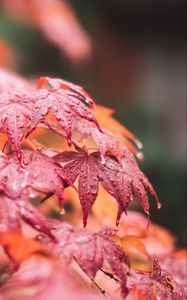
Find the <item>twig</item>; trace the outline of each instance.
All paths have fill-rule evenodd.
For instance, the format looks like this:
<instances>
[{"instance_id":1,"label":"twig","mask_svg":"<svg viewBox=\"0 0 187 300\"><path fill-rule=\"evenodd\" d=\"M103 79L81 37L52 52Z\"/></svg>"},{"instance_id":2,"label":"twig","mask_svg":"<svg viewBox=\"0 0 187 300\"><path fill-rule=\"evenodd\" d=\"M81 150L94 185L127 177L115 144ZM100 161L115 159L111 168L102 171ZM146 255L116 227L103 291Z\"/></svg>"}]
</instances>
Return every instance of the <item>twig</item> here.
<instances>
[{"instance_id":1,"label":"twig","mask_svg":"<svg viewBox=\"0 0 187 300\"><path fill-rule=\"evenodd\" d=\"M103 273L112 279L114 279L116 283L117 281L119 284L120 280L113 275L113 274L102 269L100 269Z\"/></svg>"}]
</instances>

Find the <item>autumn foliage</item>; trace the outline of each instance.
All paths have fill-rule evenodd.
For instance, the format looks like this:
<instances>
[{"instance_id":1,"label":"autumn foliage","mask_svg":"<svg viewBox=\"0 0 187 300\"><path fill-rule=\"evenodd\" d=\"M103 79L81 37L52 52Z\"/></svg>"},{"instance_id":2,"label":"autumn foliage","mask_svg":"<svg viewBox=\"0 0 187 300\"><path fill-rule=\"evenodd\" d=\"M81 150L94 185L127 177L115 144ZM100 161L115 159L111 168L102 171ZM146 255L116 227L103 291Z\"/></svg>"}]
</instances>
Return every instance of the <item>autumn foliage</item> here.
<instances>
[{"instance_id":1,"label":"autumn foliage","mask_svg":"<svg viewBox=\"0 0 187 300\"><path fill-rule=\"evenodd\" d=\"M140 152L141 144L132 134L112 117L112 110L95 105L94 101L82 87L59 78L41 77L36 84L29 82L25 79L1 69L0 75L0 241L2 248L0 254L0 299L16 300L67 299L113 299L142 300L171 299L176 300L185 299L185 250L175 250L174 239L168 231L161 227L153 224L149 221L150 207L149 196L155 199L157 207L161 207L157 196L149 180L140 170L136 158L143 158ZM133 205L135 200L149 217L131 211L127 212L129 205Z\"/></svg>"}]
</instances>

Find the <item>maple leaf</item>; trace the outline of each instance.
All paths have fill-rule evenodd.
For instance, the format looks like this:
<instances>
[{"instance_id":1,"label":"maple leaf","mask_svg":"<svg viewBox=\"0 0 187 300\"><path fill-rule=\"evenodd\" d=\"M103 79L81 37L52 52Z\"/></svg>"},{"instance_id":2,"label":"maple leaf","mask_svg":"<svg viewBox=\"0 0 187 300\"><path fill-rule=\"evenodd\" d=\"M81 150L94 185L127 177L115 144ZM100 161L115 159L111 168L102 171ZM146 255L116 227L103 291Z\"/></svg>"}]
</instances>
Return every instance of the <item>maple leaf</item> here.
<instances>
[{"instance_id":1,"label":"maple leaf","mask_svg":"<svg viewBox=\"0 0 187 300\"><path fill-rule=\"evenodd\" d=\"M122 238L124 239L119 239L117 235L115 239L116 240L128 255L131 265L132 268L137 270L144 271L150 271L152 262L151 258L148 254L144 245L141 241L141 240L136 237L128 235Z\"/></svg>"},{"instance_id":2,"label":"maple leaf","mask_svg":"<svg viewBox=\"0 0 187 300\"><path fill-rule=\"evenodd\" d=\"M123 156L124 149L128 149L134 154L135 154L138 159L143 159L143 154L134 147L129 141L130 140L136 141L139 148L142 147L141 143L128 131L119 123L115 119L108 120L109 124L107 127L104 121L104 127L102 126L103 122L101 118L96 114L100 125L101 131L97 130L96 124L92 124L90 127L89 124L86 120L80 120L75 118L73 124L73 134L72 139L76 145L81 146L82 141L86 140L86 144L89 148L90 144L89 137L94 141L94 145L96 145L101 154L102 155L106 154L110 154L120 158ZM95 105L91 111L95 112ZM91 144L91 149L93 146L93 144ZM125 135L128 139L123 136ZM107 119L107 115L105 118Z\"/></svg>"},{"instance_id":3,"label":"maple leaf","mask_svg":"<svg viewBox=\"0 0 187 300\"><path fill-rule=\"evenodd\" d=\"M79 175L78 187L78 191L81 204L83 211L83 222L86 226L88 214L98 195L99 183L118 201L118 213L116 222L118 223L122 212L125 212L132 198L133 193L137 197L140 204L146 213L149 213L149 205L147 191L151 193L156 199L158 207L160 205L154 190L145 175L140 171L136 162L132 155L129 151L125 151L123 160L120 163L114 156L108 155L104 155L104 161L101 160L99 151L90 154L83 149L77 148L78 151L66 151L58 154L53 158L63 165L64 176L72 185Z\"/></svg>"},{"instance_id":4,"label":"maple leaf","mask_svg":"<svg viewBox=\"0 0 187 300\"><path fill-rule=\"evenodd\" d=\"M171 253L166 256L164 255L160 257L159 258L160 264L161 264L163 269L167 270L177 282L184 286L184 287L187 292L187 284L186 280L187 276L187 267L186 269L187 261L187 250L185 249L180 249L173 252Z\"/></svg>"},{"instance_id":5,"label":"maple leaf","mask_svg":"<svg viewBox=\"0 0 187 300\"><path fill-rule=\"evenodd\" d=\"M1 94L0 95L0 131L3 131L6 127L9 142L14 145L15 149L18 153L19 159L21 156L21 148L20 143L24 136L26 127L29 125L31 113L33 106L33 101L28 100L27 95L26 93L19 91L15 91L13 92L9 92Z\"/></svg>"},{"instance_id":6,"label":"maple leaf","mask_svg":"<svg viewBox=\"0 0 187 300\"><path fill-rule=\"evenodd\" d=\"M11 199L4 195L0 195L0 232L11 231L13 231L17 232L21 230L21 225L20 218L21 218L28 224L38 231L42 232L49 236L50 238L54 239L54 237L50 231L49 226L48 220L42 215L39 212L31 203L29 203L27 199Z\"/></svg>"},{"instance_id":7,"label":"maple leaf","mask_svg":"<svg viewBox=\"0 0 187 300\"><path fill-rule=\"evenodd\" d=\"M23 152L23 156L22 163L20 163L16 155L0 155L0 201L3 202L0 207L2 208L0 213L1 215L2 226L4 229L15 230L19 227L19 216L37 230L44 232L50 236L51 236L47 221L29 201L29 198L32 198L36 196L40 193L50 193L54 194L58 197L59 203L62 206L64 186L61 171L61 167L56 165L53 160L39 152L33 152L28 150ZM6 210L6 207L10 208L10 200L13 203L11 209ZM10 224L9 221L13 221Z\"/></svg>"},{"instance_id":8,"label":"maple leaf","mask_svg":"<svg viewBox=\"0 0 187 300\"><path fill-rule=\"evenodd\" d=\"M81 120L81 122L77 119L75 117L73 124L73 134L72 139L75 144L79 146L81 146L81 142L85 140L86 138L86 145L88 146L90 145L88 140L91 136L91 138L97 146L101 154L102 155L109 154L113 155L117 157L121 157L123 154L123 150L125 147L116 136L112 135L114 134L108 130L102 127L100 131L99 131L95 125L89 126L88 122L85 120Z\"/></svg>"},{"instance_id":9,"label":"maple leaf","mask_svg":"<svg viewBox=\"0 0 187 300\"><path fill-rule=\"evenodd\" d=\"M68 269L58 260L57 261L36 256L28 260L23 262L20 267L18 271L13 274L6 281L0 288L0 297L2 294L2 299L17 300L63 300L61 299L72 300L76 299L79 300L103 300L107 298L99 292L93 290L82 280L80 274L79 276ZM112 300L111 298L108 299Z\"/></svg>"},{"instance_id":10,"label":"maple leaf","mask_svg":"<svg viewBox=\"0 0 187 300\"><path fill-rule=\"evenodd\" d=\"M137 150L142 148L142 143L126 128L116 120L112 117L112 116L115 111L115 110L99 105L95 105L93 109L93 112L102 127L113 133L120 141L122 143L126 145L128 149L140 159L142 158L142 153ZM133 145L135 143L136 147Z\"/></svg>"},{"instance_id":11,"label":"maple leaf","mask_svg":"<svg viewBox=\"0 0 187 300\"><path fill-rule=\"evenodd\" d=\"M57 242L54 243L42 236L38 236L39 240L44 243L52 254L64 260L67 264L71 262L72 259L75 259L84 272L93 280L98 270L100 270L104 264L104 263L109 265L114 273L120 278L122 293L124 296L127 292L126 287L126 273L129 269L129 261L127 256L121 247L114 242L110 237L116 234L116 230L109 228L105 228L96 233L91 233L83 230L77 231L72 226L67 223L63 223L58 221L51 221L51 230L56 239Z\"/></svg>"},{"instance_id":12,"label":"maple leaf","mask_svg":"<svg viewBox=\"0 0 187 300\"><path fill-rule=\"evenodd\" d=\"M64 132L69 143L71 143L72 127L73 120L77 117L81 124L81 120L85 120L89 121L89 125L91 123L95 124L97 128L96 130L101 130L99 125L97 121L91 111L86 105L87 102L89 105L93 105L93 101L83 89L83 88L57 78L58 79L54 79L47 77L43 77L39 79L39 89L48 82L51 87L49 90L45 89L40 89L36 92L30 95L29 99L32 101L35 101L35 105L32 111L31 120L31 127L28 133L28 135L34 130L39 123L47 124L48 123L44 120L50 111L55 116L57 123ZM51 129L50 125L46 125L50 128Z\"/></svg>"},{"instance_id":13,"label":"maple leaf","mask_svg":"<svg viewBox=\"0 0 187 300\"><path fill-rule=\"evenodd\" d=\"M147 230L147 219L141 214L137 212L133 211L129 211L127 216L122 216L119 227L118 233L117 235L122 239L129 235L138 238L144 245L147 251L150 256L157 255L164 257L168 257L169 254L173 251L174 247L174 238L168 230L158 225L151 222L149 223L149 227Z\"/></svg>"},{"instance_id":14,"label":"maple leaf","mask_svg":"<svg viewBox=\"0 0 187 300\"><path fill-rule=\"evenodd\" d=\"M53 159L43 154L38 151L34 152L27 150L23 151L23 158L21 164L15 154L11 155L1 155L0 158L0 190L12 199L20 197L22 195L25 197L32 197L33 192L36 191L47 193L50 192L54 193L58 197L60 204L63 199L63 189L64 191L62 176L62 172L61 167L56 164ZM35 190L30 191L31 186ZM47 172L47 176L45 176Z\"/></svg>"},{"instance_id":15,"label":"maple leaf","mask_svg":"<svg viewBox=\"0 0 187 300\"><path fill-rule=\"evenodd\" d=\"M91 106L92 106L95 104L93 99L91 97L84 89L84 88L78 85L72 83L68 81L60 79L61 78L52 78L45 76L43 76L38 79L38 87L39 89L43 88L46 84L48 84L54 89L63 89L66 93L68 96L72 96L83 101L84 101Z\"/></svg>"},{"instance_id":16,"label":"maple leaf","mask_svg":"<svg viewBox=\"0 0 187 300\"><path fill-rule=\"evenodd\" d=\"M140 159L144 158L143 157L142 153L136 148L141 149L142 145L140 141L129 131L117 121L112 117L114 110L98 105L94 105L92 111L101 126L102 131L98 131L95 125L90 126L86 120L81 120L81 122L75 118L73 124L73 140L76 144L80 146L80 143L86 139L87 139L86 144L88 147L90 144L87 138L91 137L91 138L97 146L102 155L106 154L110 154L119 157L123 157L123 149L127 148ZM136 147L131 143L133 142L136 146Z\"/></svg>"},{"instance_id":17,"label":"maple leaf","mask_svg":"<svg viewBox=\"0 0 187 300\"><path fill-rule=\"evenodd\" d=\"M21 226L20 221L18 215L18 209L16 203L10 199L0 194L0 232L5 231L17 231L17 232L21 230Z\"/></svg>"},{"instance_id":18,"label":"maple leaf","mask_svg":"<svg viewBox=\"0 0 187 300\"><path fill-rule=\"evenodd\" d=\"M130 292L126 299L137 299L138 294L141 293L142 297L139 299L153 300L151 299L170 300L186 300L186 294L184 289L182 285L175 281L170 274L166 271L161 269L157 259L154 259L153 264L153 271L149 273L147 272L141 272L132 270L129 272L129 276L127 276L127 285ZM133 294L134 298L129 297Z\"/></svg>"},{"instance_id":19,"label":"maple leaf","mask_svg":"<svg viewBox=\"0 0 187 300\"><path fill-rule=\"evenodd\" d=\"M157 207L158 209L162 208L160 203L153 187L146 176L144 174L139 168L137 163L132 154L128 151L124 151L124 156L122 160L121 159L122 167L124 174L125 174L123 178L125 183L126 183L132 194L132 191L137 198L140 205L148 215L149 213L150 206L149 203L148 196L147 192L148 192L154 197L156 201Z\"/></svg>"},{"instance_id":20,"label":"maple leaf","mask_svg":"<svg viewBox=\"0 0 187 300\"><path fill-rule=\"evenodd\" d=\"M78 118L80 124L83 119L88 120L88 127L95 123L96 127L95 130L101 130L99 125L89 107L85 104L94 105L93 99L85 92L83 88L66 81L59 79L55 79L47 77L41 77L38 82L39 90L35 91L25 91L24 88L20 91L11 91L0 94L0 131L4 131L7 130L8 137L8 141L13 144L15 149L18 153L18 157L21 158L21 142L26 132L26 128L30 126L30 129L27 134L26 137L36 128L39 123L44 123L48 128L53 130L51 125L45 119L49 112L51 111L55 117L58 124L65 134L69 144L71 143L72 125L74 118ZM40 88L47 83L52 87L49 89L42 89Z\"/></svg>"}]
</instances>

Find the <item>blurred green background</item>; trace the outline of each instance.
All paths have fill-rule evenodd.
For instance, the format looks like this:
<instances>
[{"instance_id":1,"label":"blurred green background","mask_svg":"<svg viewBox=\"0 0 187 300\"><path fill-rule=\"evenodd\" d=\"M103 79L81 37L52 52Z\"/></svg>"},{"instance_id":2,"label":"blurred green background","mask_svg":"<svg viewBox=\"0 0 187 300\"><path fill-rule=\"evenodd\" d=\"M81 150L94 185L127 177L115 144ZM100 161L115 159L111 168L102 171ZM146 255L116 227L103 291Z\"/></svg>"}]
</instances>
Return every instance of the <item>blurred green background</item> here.
<instances>
[{"instance_id":1,"label":"blurred green background","mask_svg":"<svg viewBox=\"0 0 187 300\"><path fill-rule=\"evenodd\" d=\"M0 13L0 38L8 42L14 54L16 63L16 71L30 78L43 74L58 76L83 85L99 103L116 109L115 117L119 120L143 142L144 162L140 164L142 169L150 179L158 194L163 207L158 213L153 205L151 218L170 229L176 237L178 244L186 245L186 222L185 218L186 208L186 142L185 61L185 1L136 1L114 0L98 0L90 1L72 0L71 2L83 27L88 31L92 41L92 54L89 59L73 62L56 47L47 41L40 31L21 21L11 18L1 6Z\"/></svg>"}]
</instances>

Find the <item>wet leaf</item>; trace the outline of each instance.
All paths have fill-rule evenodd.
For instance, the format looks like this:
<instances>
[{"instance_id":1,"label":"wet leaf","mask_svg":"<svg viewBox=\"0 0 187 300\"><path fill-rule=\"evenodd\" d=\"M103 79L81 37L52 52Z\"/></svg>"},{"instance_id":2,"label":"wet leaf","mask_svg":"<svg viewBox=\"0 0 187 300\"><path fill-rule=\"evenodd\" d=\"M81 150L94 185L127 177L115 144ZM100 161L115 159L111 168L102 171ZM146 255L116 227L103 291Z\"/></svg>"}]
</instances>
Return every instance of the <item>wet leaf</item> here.
<instances>
[{"instance_id":1,"label":"wet leaf","mask_svg":"<svg viewBox=\"0 0 187 300\"><path fill-rule=\"evenodd\" d=\"M57 221L53 221L51 226L51 230L57 241L56 243L51 242L47 239L45 237L39 236L38 239L45 244L52 254L63 259L66 263L70 263L72 259L75 259L85 273L93 280L98 270L105 266L106 261L110 267L113 273L119 278L123 295L126 295L127 292L126 287L126 273L129 269L129 261L127 256L121 247L116 244L110 237L114 235L117 232L115 230L110 228L106 228L96 233L92 233L85 231L81 231L76 230L70 225L66 223L62 223Z\"/></svg>"},{"instance_id":2,"label":"wet leaf","mask_svg":"<svg viewBox=\"0 0 187 300\"><path fill-rule=\"evenodd\" d=\"M29 124L33 107L34 101L28 100L26 93L19 91L13 91L11 92L7 92L0 94L0 131L6 131L8 136L8 141L13 144L15 149L18 153L18 157L21 158L21 142L26 132L26 128Z\"/></svg>"},{"instance_id":3,"label":"wet leaf","mask_svg":"<svg viewBox=\"0 0 187 300\"><path fill-rule=\"evenodd\" d=\"M138 296L141 295L140 299L153 300L157 299L164 300L186 300L186 294L184 289L182 285L176 282L172 277L167 271L161 269L160 264L159 266L158 262L156 258L153 262L153 271L149 273L144 272L132 271L130 275L127 279L127 285L129 289L130 294L129 295L129 299L127 296L127 300L135 299L139 300ZM131 298L133 294L134 298Z\"/></svg>"},{"instance_id":4,"label":"wet leaf","mask_svg":"<svg viewBox=\"0 0 187 300\"><path fill-rule=\"evenodd\" d=\"M39 152L24 151L22 156L23 158L21 164L15 155L5 155L1 154L0 159L0 199L1 203L0 206L1 226L2 230L16 230L20 227L19 222L19 216L36 229L45 233L51 236L48 226L48 222L29 201L29 197L31 199L37 196L41 193L49 193L55 194L58 198L60 206L62 205L63 197L63 191L64 189L61 168L55 164L53 160Z\"/></svg>"},{"instance_id":5,"label":"wet leaf","mask_svg":"<svg viewBox=\"0 0 187 300\"><path fill-rule=\"evenodd\" d=\"M139 158L142 158L142 154L137 150L142 148L142 143L126 128L111 116L116 112L112 109L103 106L97 105L93 108L93 111L97 119L102 127L110 131L119 139L121 143L125 144L129 150Z\"/></svg>"},{"instance_id":6,"label":"wet leaf","mask_svg":"<svg viewBox=\"0 0 187 300\"><path fill-rule=\"evenodd\" d=\"M78 300L103 300L106 298L98 291L91 290L81 278L71 271L63 266L59 261L51 260L42 258L37 256L22 263L18 271L13 274L0 289L0 292L3 298L1 299L14 300L49 300L53 299L58 300L64 299L71 300L77 299Z\"/></svg>"},{"instance_id":7,"label":"wet leaf","mask_svg":"<svg viewBox=\"0 0 187 300\"><path fill-rule=\"evenodd\" d=\"M35 105L31 117L31 126L30 130L28 134L30 134L36 127L40 123L46 124L45 119L49 112L52 112L56 119L57 123L63 131L69 143L71 143L72 129L72 123L76 117L80 122L85 119L85 120L89 121L89 125L95 124L97 128L94 130L101 130L98 123L91 111L85 104L86 103L93 105L93 101L83 88L81 87L60 79L54 79L47 77L43 77L39 79L39 89L36 93L31 94L29 98L31 102L34 101ZM51 87L48 89L41 89L47 82ZM48 124L46 125L51 128Z\"/></svg>"},{"instance_id":8,"label":"wet leaf","mask_svg":"<svg viewBox=\"0 0 187 300\"><path fill-rule=\"evenodd\" d=\"M88 214L98 195L99 183L104 187L104 189L116 199L118 203L118 208L117 223L118 223L122 212L126 212L129 204L132 200L132 196L135 195L146 213L149 213L149 205L147 191L151 193L156 199L159 208L159 203L157 197L153 188L143 173L139 170L138 166L131 153L125 151L123 159L119 162L114 156L108 155L103 156L104 161L101 160L100 153L96 152L90 154L85 150L77 147L77 152L73 151L66 151L58 154L53 158L62 165L64 176L72 185L78 176L79 177L78 184L78 191L79 197L83 211L83 220L84 226L86 225Z\"/></svg>"}]
</instances>

